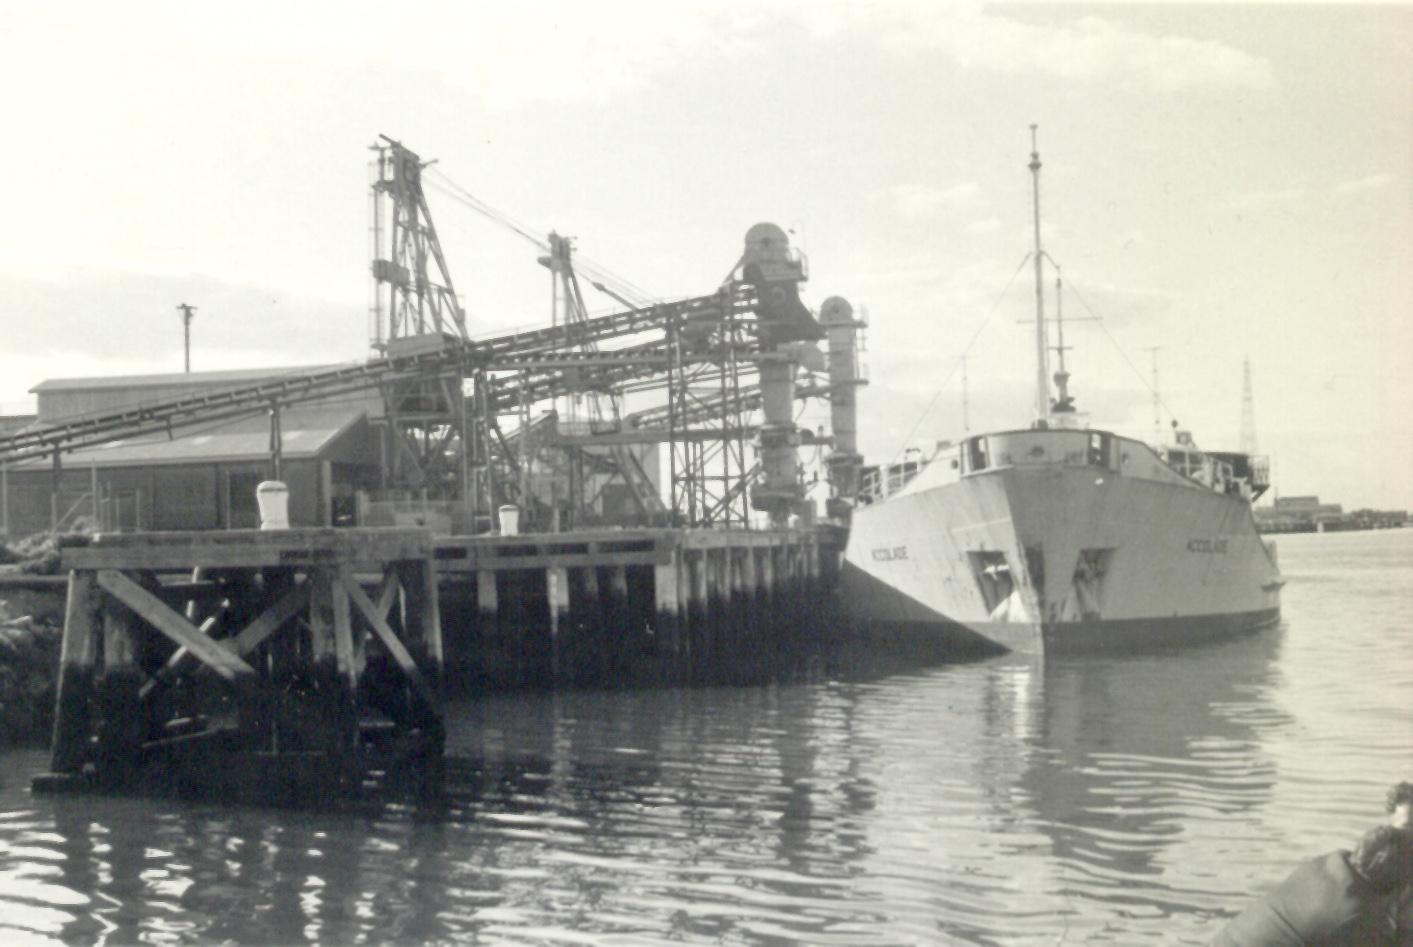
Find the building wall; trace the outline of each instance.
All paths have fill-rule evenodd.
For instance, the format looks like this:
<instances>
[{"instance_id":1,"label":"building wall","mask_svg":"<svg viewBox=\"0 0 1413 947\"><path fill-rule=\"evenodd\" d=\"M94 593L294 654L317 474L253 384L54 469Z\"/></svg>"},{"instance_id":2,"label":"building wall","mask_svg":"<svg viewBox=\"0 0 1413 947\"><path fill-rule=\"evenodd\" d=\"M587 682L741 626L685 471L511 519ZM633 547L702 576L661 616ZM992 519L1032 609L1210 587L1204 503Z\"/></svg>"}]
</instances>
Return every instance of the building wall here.
<instances>
[{"instance_id":1,"label":"building wall","mask_svg":"<svg viewBox=\"0 0 1413 947\"><path fill-rule=\"evenodd\" d=\"M66 468L59 477L58 514L65 519L61 528L72 528L80 518L93 522L96 513L100 530L192 530L257 528L259 523L255 486L270 476L267 463L235 463L101 469L96 470L99 500L96 509L93 500L94 469ZM352 509L352 497L359 486L376 477L376 471L362 466L315 460L287 461L282 474L290 490L290 522L296 526L332 525L340 508ZM0 529L14 539L51 529L53 475L51 470L8 471L0 493Z\"/></svg>"},{"instance_id":2,"label":"building wall","mask_svg":"<svg viewBox=\"0 0 1413 947\"><path fill-rule=\"evenodd\" d=\"M1318 496L1285 496L1274 498L1273 503L1273 508L1278 511L1286 513L1292 513L1313 512L1321 506Z\"/></svg>"},{"instance_id":3,"label":"building wall","mask_svg":"<svg viewBox=\"0 0 1413 947\"><path fill-rule=\"evenodd\" d=\"M0 415L0 437L9 436L19 432L36 422L38 415Z\"/></svg>"}]
</instances>

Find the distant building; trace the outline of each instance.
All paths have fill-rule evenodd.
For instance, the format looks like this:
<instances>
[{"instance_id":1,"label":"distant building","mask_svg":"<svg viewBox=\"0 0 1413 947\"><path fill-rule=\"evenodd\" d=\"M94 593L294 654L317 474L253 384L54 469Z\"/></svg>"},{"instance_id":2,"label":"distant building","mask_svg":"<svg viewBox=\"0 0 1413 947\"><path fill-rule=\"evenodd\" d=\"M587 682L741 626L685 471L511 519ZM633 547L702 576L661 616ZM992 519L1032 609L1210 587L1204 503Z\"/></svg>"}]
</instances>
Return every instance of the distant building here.
<instances>
[{"instance_id":1,"label":"distant building","mask_svg":"<svg viewBox=\"0 0 1413 947\"><path fill-rule=\"evenodd\" d=\"M38 416L31 414L24 415L0 415L0 437L8 436L20 432L36 422Z\"/></svg>"},{"instance_id":2,"label":"distant building","mask_svg":"<svg viewBox=\"0 0 1413 947\"><path fill-rule=\"evenodd\" d=\"M1338 521L1344 515L1340 504L1322 504L1318 496L1305 496L1276 497L1271 507L1254 507L1253 511L1258 529L1263 532L1312 532L1319 531Z\"/></svg>"},{"instance_id":3,"label":"distant building","mask_svg":"<svg viewBox=\"0 0 1413 947\"><path fill-rule=\"evenodd\" d=\"M36 458L0 467L0 534L18 538L56 526L62 530L81 524L104 531L223 529L253 528L260 525L255 486L273 476L270 417L262 413L161 433L113 441L60 456L57 474L51 458ZM281 413L281 477L290 491L289 517L292 526L371 525L421 525L442 533L467 533L488 527L486 522L471 523L469 511L458 502L388 497L383 477L393 451L384 398L377 388L284 408ZM46 425L186 397L298 377L331 365L290 368L48 380L31 389L37 400L37 415L0 417L0 437L35 424ZM567 501L566 478L572 476L585 501L590 522L603 525L636 525L646 517L630 485L603 463L613 448L583 446L576 468L568 471L565 450L550 443L536 447L529 486L544 523ZM660 492L659 447L654 442L627 445L651 490ZM559 422L549 414L539 424L547 430L587 433L588 423Z\"/></svg>"},{"instance_id":4,"label":"distant building","mask_svg":"<svg viewBox=\"0 0 1413 947\"><path fill-rule=\"evenodd\" d=\"M1252 508L1259 531L1269 533L1314 532L1400 527L1407 524L1407 511L1358 510L1345 514L1341 505L1321 503L1318 496L1292 496L1275 498L1273 506Z\"/></svg>"},{"instance_id":5,"label":"distant building","mask_svg":"<svg viewBox=\"0 0 1413 947\"><path fill-rule=\"evenodd\" d=\"M0 528L14 538L50 528L55 521L62 529L84 518L103 530L138 530L252 528L260 525L254 490L259 482L271 477L271 426L268 416L260 415L185 429L173 436L161 434L115 441L62 455L57 476L51 460L34 459L10 465L4 472L0 500ZM378 486L381 437L375 427L382 403L375 392L286 409L281 416L282 478L289 486L291 525L315 526L354 521L357 492ZM37 422L46 424L172 398L248 385L307 372L309 368L49 380L30 390L37 396Z\"/></svg>"}]
</instances>

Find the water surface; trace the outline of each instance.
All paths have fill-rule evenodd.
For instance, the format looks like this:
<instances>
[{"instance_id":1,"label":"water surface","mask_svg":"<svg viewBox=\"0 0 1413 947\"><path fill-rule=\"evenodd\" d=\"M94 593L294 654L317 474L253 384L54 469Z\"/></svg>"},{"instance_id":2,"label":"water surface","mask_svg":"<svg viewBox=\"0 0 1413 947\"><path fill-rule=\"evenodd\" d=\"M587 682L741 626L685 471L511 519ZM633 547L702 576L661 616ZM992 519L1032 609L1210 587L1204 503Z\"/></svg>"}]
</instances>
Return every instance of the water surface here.
<instances>
[{"instance_id":1,"label":"water surface","mask_svg":"<svg viewBox=\"0 0 1413 947\"><path fill-rule=\"evenodd\" d=\"M805 682L757 687L492 696L451 707L447 796L442 806L390 803L366 813L308 813L141 799L31 797L28 780L47 766L47 752L0 754L0 941L324 943L424 942L570 944L1204 943L1252 893L1276 883L1302 857L1345 846L1382 817L1382 795L1392 781L1412 778L1413 530L1282 537L1285 625L1238 640L1179 651L1107 658L1012 659L889 670L852 657L818 662Z\"/></svg>"}]
</instances>

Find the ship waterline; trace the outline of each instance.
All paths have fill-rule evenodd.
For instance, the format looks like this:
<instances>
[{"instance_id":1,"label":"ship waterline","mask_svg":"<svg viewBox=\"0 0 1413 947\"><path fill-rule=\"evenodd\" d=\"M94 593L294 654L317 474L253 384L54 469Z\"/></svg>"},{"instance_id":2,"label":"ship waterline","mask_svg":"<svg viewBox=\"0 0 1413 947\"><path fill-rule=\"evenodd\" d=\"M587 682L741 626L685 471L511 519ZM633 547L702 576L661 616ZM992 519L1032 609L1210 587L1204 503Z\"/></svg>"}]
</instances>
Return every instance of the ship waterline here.
<instances>
[{"instance_id":1,"label":"ship waterline","mask_svg":"<svg viewBox=\"0 0 1413 947\"><path fill-rule=\"evenodd\" d=\"M998 647L1021 652L1080 650L1179 643L1251 630L1278 621L1281 579L1272 548L1257 533L1250 510L1252 478L1238 455L1200 455L1203 464L1188 471L1139 441L1096 430L1033 429L973 437L942 452L899 492L855 509L840 587L846 606L877 633L915 637L950 647Z\"/></svg>"}]
</instances>

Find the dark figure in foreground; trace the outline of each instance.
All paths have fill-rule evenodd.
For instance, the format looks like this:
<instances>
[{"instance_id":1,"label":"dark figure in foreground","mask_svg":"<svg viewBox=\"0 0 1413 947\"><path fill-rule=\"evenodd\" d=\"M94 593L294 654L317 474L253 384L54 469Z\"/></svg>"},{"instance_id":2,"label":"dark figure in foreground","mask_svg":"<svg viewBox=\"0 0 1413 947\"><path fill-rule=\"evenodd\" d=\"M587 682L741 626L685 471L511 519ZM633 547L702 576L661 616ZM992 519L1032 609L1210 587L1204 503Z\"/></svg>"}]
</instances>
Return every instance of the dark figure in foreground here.
<instances>
[{"instance_id":1,"label":"dark figure in foreground","mask_svg":"<svg viewBox=\"0 0 1413 947\"><path fill-rule=\"evenodd\" d=\"M1405 847L1413 846L1413 783L1404 780L1391 788L1388 794L1386 808L1389 818L1389 825L1405 834ZM1397 934L1396 943L1401 947L1413 947L1413 881L1406 878L1402 887L1396 895L1391 909Z\"/></svg>"},{"instance_id":2,"label":"dark figure in foreground","mask_svg":"<svg viewBox=\"0 0 1413 947\"><path fill-rule=\"evenodd\" d=\"M1392 825L1384 825L1367 832L1354 851L1337 850L1305 862L1274 890L1244 910L1213 941L1214 947L1299 947L1303 945L1328 945L1332 947L1377 947L1403 943L1394 930L1396 901L1413 873L1413 835Z\"/></svg>"},{"instance_id":3,"label":"dark figure in foreground","mask_svg":"<svg viewBox=\"0 0 1413 947\"><path fill-rule=\"evenodd\" d=\"M1386 809L1389 816L1389 824L1395 828L1413 833L1413 782L1404 781L1397 784L1391 788L1387 796Z\"/></svg>"}]
</instances>

